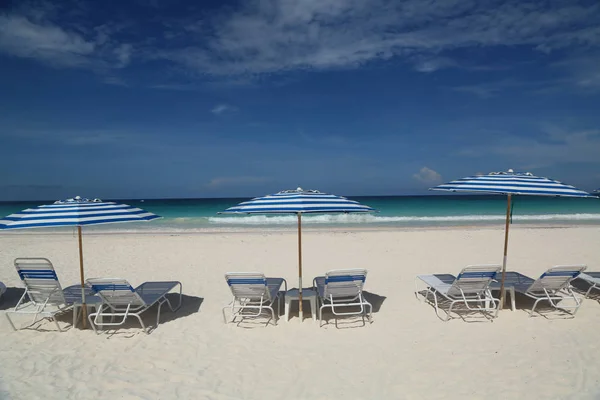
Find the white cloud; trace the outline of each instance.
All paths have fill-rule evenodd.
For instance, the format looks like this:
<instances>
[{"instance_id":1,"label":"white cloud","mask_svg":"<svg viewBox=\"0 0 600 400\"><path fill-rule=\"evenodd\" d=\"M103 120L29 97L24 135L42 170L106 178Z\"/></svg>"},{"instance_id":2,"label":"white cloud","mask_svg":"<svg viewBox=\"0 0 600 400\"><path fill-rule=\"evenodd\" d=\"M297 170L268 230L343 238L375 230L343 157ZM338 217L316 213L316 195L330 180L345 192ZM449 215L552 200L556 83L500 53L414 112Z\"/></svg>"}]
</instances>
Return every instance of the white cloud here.
<instances>
[{"instance_id":1,"label":"white cloud","mask_svg":"<svg viewBox=\"0 0 600 400\"><path fill-rule=\"evenodd\" d=\"M13 55L26 58L35 58L55 65L73 67L87 63L87 57L95 51L95 43L86 40L78 33L66 31L59 27L50 23L42 25L34 23L26 18L19 16L0 16L0 50Z\"/></svg>"},{"instance_id":2,"label":"white cloud","mask_svg":"<svg viewBox=\"0 0 600 400\"><path fill-rule=\"evenodd\" d=\"M419 172L414 174L413 178L421 182L432 185L437 184L442 182L442 176L437 172L427 167L422 167Z\"/></svg>"},{"instance_id":3,"label":"white cloud","mask_svg":"<svg viewBox=\"0 0 600 400\"><path fill-rule=\"evenodd\" d=\"M210 110L210 112L216 115L222 115L223 113L235 111L237 110L237 108L226 104L218 104Z\"/></svg>"},{"instance_id":4,"label":"white cloud","mask_svg":"<svg viewBox=\"0 0 600 400\"><path fill-rule=\"evenodd\" d=\"M457 67L458 63L451 59L443 57L416 57L413 62L414 64L414 69L420 72L424 72L426 73L430 72L434 72L438 70L447 68L452 67Z\"/></svg>"},{"instance_id":5,"label":"white cloud","mask_svg":"<svg viewBox=\"0 0 600 400\"><path fill-rule=\"evenodd\" d=\"M464 0L408 0L401 2L388 0L249 0L236 10L226 9L211 20L203 21L198 31L188 30L189 38L197 40L197 44L174 50L162 50L160 56L183 64L197 71L214 75L257 74L306 68L312 69L349 68L374 60L400 56L409 62L413 62L418 70L428 72L455 65L451 59L439 55L444 51L467 47L527 45L545 52L572 46L585 47L600 45L600 29L594 23L600 14L600 5L583 6L560 2L549 9L547 4L518 1L499 1L480 2Z\"/></svg>"},{"instance_id":6,"label":"white cloud","mask_svg":"<svg viewBox=\"0 0 600 400\"><path fill-rule=\"evenodd\" d=\"M148 61L165 59L184 66L194 76L208 76L210 80L234 79L301 69L323 70L339 68L352 68L377 60L397 59L413 65L417 71L430 72L453 67L477 69L477 65L467 65L452 58L451 50L500 46L521 46L544 53L560 50L570 54L600 47L600 3L561 0L550 2L511 0L402 0L248 0L212 11L210 15L193 13L184 19L164 18L152 26L125 14L119 22L107 20L95 25L89 17L93 12L91 3L77 2L70 5L52 4L42 1L16 8L10 13L0 14L0 51L14 56L36 59L54 66L99 69L123 68L129 66L134 58ZM599 77L587 72L578 83L583 87L595 87ZM464 87L476 94L486 96L482 90Z\"/></svg>"},{"instance_id":7,"label":"white cloud","mask_svg":"<svg viewBox=\"0 0 600 400\"><path fill-rule=\"evenodd\" d=\"M570 85L582 90L591 90L600 89L600 70L598 67L600 64L600 53L596 52L590 54L589 52L582 56L578 56L552 64L553 67L562 69L567 72L568 77L564 79L564 84Z\"/></svg>"},{"instance_id":8,"label":"white cloud","mask_svg":"<svg viewBox=\"0 0 600 400\"><path fill-rule=\"evenodd\" d=\"M72 68L84 68L102 71L109 69L126 67L130 62L133 51L133 45L126 43L121 43L111 38L120 28L104 24L90 30L81 27L68 29L44 17L50 13L28 11L24 14L0 14L0 52L18 57L34 59L55 67Z\"/></svg>"},{"instance_id":9,"label":"white cloud","mask_svg":"<svg viewBox=\"0 0 600 400\"><path fill-rule=\"evenodd\" d=\"M132 45L130 44L120 44L120 45L116 47L113 51L121 67L127 66L130 63L132 51Z\"/></svg>"}]
</instances>

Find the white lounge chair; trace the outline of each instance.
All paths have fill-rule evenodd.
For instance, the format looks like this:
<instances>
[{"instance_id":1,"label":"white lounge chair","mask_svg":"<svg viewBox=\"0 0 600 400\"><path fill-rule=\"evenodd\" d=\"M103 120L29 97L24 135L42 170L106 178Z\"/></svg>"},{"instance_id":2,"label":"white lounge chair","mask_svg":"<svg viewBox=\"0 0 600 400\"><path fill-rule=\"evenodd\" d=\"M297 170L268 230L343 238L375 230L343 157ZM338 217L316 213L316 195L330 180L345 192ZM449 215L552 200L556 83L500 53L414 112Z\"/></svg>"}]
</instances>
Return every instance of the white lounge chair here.
<instances>
[{"instance_id":1,"label":"white lounge chair","mask_svg":"<svg viewBox=\"0 0 600 400\"><path fill-rule=\"evenodd\" d=\"M283 296L281 296L279 292L283 283L286 292L287 290L287 283L285 279L281 278L267 278L264 274L256 272L231 272L225 274L225 278L233 295L232 301L222 309L224 322L228 322L225 311L230 308L232 318L230 322L236 322L236 317L241 317L241 320L248 318L255 318L259 317L266 311L270 311L271 317L267 322L267 326L272 319L277 325L277 319L272 305L279 299L279 314L281 313Z\"/></svg>"},{"instance_id":2,"label":"white lounge chair","mask_svg":"<svg viewBox=\"0 0 600 400\"><path fill-rule=\"evenodd\" d=\"M576 277L578 278L586 281L590 286L587 291L585 295L586 298L588 298L590 294L590 293L593 289L600 290L600 272L584 272L586 273L581 273Z\"/></svg>"},{"instance_id":3,"label":"white lounge chair","mask_svg":"<svg viewBox=\"0 0 600 400\"><path fill-rule=\"evenodd\" d=\"M134 289L127 280L116 278L94 278L86 281L101 298L103 302L98 311L89 314L88 318L95 332L98 333L96 326L118 326L123 325L129 316L136 317L145 333L149 333L140 315L157 303L158 305L156 328L160 322L160 312L162 306L165 302L174 313L182 306L182 283L177 281L145 282ZM177 287L179 285L179 304L174 308L166 295ZM120 317L119 321L114 321L114 317ZM110 322L106 322L106 317L110 317Z\"/></svg>"},{"instance_id":4,"label":"white lounge chair","mask_svg":"<svg viewBox=\"0 0 600 400\"><path fill-rule=\"evenodd\" d=\"M318 315L319 319L319 326L322 326L323 309L330 308L334 316L345 316L360 315L367 318L368 322L372 322L372 306L364 297L363 289L367 274L367 269L341 269L328 271L325 276L315 277L312 284L316 287L320 306ZM337 317L335 321L337 328Z\"/></svg>"},{"instance_id":5,"label":"white lounge chair","mask_svg":"<svg viewBox=\"0 0 600 400\"><path fill-rule=\"evenodd\" d=\"M59 331L63 331L59 325L55 317L56 315L71 310L74 302L78 300L72 287L63 290L57 276L52 263L47 258L17 258L14 262L15 267L25 287L25 291L13 310L7 310L5 314L12 328L17 331L17 329L10 317L11 314L26 315L33 315L33 320L30 325L32 325L37 321L39 317L48 318L55 323ZM78 291L79 299L82 293Z\"/></svg>"},{"instance_id":6,"label":"white lounge chair","mask_svg":"<svg viewBox=\"0 0 600 400\"><path fill-rule=\"evenodd\" d=\"M419 299L419 282L424 282L426 286L425 294L423 296L425 300L429 301L428 295L433 295L433 303L437 316L444 321L452 319L452 314L453 309L456 304L464 304L468 311L482 312L486 317L489 312L494 318L497 316L499 305L499 299L494 298L491 293L489 286L496 275L501 269L501 265L472 265L465 268L455 277L449 274L418 275L415 280L415 295ZM444 318L439 312L440 308L439 303L441 299L449 300L450 304ZM456 310L453 311L458 314Z\"/></svg>"},{"instance_id":7,"label":"white lounge chair","mask_svg":"<svg viewBox=\"0 0 600 400\"><path fill-rule=\"evenodd\" d=\"M571 282L581 274L586 268L586 265L563 265L550 268L545 272L536 280L530 278L519 273L511 272L511 283L514 287L515 291L535 300L529 315L532 316L538 303L542 301L548 301L552 307L562 310L569 313L574 316L578 310L582 303L582 299L576 296L571 287ZM564 303L572 303L573 305L562 304ZM570 308L574 311L569 312Z\"/></svg>"}]
</instances>

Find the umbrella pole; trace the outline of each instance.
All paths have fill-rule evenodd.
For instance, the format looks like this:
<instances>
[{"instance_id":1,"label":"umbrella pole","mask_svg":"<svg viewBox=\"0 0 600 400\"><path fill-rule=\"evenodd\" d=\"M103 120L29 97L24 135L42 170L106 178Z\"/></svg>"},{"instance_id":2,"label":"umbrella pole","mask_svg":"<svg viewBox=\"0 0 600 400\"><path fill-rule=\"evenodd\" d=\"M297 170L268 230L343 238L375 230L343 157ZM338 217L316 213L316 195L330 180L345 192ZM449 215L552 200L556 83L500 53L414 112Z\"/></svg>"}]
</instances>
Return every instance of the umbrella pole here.
<instances>
[{"instance_id":1,"label":"umbrella pole","mask_svg":"<svg viewBox=\"0 0 600 400\"><path fill-rule=\"evenodd\" d=\"M299 212L297 213L298 221L298 249L299 271L299 318L302 323L303 320L303 307L302 284L302 241L301 236L302 238L301 227L301 213Z\"/></svg>"},{"instance_id":2,"label":"umbrella pole","mask_svg":"<svg viewBox=\"0 0 600 400\"><path fill-rule=\"evenodd\" d=\"M500 303L499 308L501 311L504 305L505 297L504 285L505 287L505 278L507 259L507 255L509 232L510 221L511 201L511 194L508 194L507 199L507 207L505 227L505 233L504 250L503 259L502 274L500 290Z\"/></svg>"},{"instance_id":3,"label":"umbrella pole","mask_svg":"<svg viewBox=\"0 0 600 400\"><path fill-rule=\"evenodd\" d=\"M87 326L87 314L85 293L84 270L83 254L82 243L82 230L81 226L78 226L79 255L80 263L81 292L82 300L82 322L84 330Z\"/></svg>"}]
</instances>

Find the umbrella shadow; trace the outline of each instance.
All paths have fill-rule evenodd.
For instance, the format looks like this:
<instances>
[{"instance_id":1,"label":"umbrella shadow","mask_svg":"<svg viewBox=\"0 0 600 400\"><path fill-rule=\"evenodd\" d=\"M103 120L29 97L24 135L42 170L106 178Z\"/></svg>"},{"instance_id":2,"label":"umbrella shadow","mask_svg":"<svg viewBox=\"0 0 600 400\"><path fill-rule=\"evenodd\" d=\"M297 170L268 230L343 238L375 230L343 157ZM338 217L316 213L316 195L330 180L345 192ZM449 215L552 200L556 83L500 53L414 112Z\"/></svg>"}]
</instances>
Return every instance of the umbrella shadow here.
<instances>
[{"instance_id":1,"label":"umbrella shadow","mask_svg":"<svg viewBox=\"0 0 600 400\"><path fill-rule=\"evenodd\" d=\"M182 294L182 300L181 307L173 313L166 304L161 307L160 321L159 325L161 326L182 318L188 317L199 312L204 300L202 297L193 296ZM121 325L113 327L105 327L97 332L100 334L105 333L109 338L114 336L125 337L132 337L144 332L136 317L130 317ZM158 305L157 303L144 312L140 316L150 335L158 326L156 325L157 321ZM165 297L174 305L178 304L179 293L170 293ZM119 316L114 319L118 320Z\"/></svg>"},{"instance_id":2,"label":"umbrella shadow","mask_svg":"<svg viewBox=\"0 0 600 400\"><path fill-rule=\"evenodd\" d=\"M17 304L19 300L23 295L25 293L25 289L23 288L12 287L8 287L6 291L0 299L0 310L6 310L14 308Z\"/></svg>"},{"instance_id":3,"label":"umbrella shadow","mask_svg":"<svg viewBox=\"0 0 600 400\"><path fill-rule=\"evenodd\" d=\"M332 324L332 319L336 329L352 329L366 326L368 321L369 324L373 323L373 316L368 315L369 308L365 307L365 312L360 313L361 309L360 306L345 306L343 312L351 313L355 313L357 314L345 316L335 315L329 307L323 308L322 314L322 318L320 322L320 327L325 327ZM378 313L387 297L366 291L363 291L364 299L372 305L372 314Z\"/></svg>"}]
</instances>

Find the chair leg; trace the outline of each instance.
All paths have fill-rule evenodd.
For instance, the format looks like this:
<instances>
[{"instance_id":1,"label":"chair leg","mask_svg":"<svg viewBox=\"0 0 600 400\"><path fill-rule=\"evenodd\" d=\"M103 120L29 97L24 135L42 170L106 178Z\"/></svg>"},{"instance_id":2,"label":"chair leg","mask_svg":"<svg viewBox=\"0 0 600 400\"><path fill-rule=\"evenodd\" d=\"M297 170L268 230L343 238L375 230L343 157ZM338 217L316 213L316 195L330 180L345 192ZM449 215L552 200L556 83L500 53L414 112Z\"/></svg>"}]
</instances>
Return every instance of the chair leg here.
<instances>
[{"instance_id":1,"label":"chair leg","mask_svg":"<svg viewBox=\"0 0 600 400\"><path fill-rule=\"evenodd\" d=\"M319 327L322 327L323 311L323 310L326 306L323 302L321 306L319 309Z\"/></svg>"},{"instance_id":2,"label":"chair leg","mask_svg":"<svg viewBox=\"0 0 600 400\"><path fill-rule=\"evenodd\" d=\"M92 328L93 328L95 334L98 334L98 331L95 324L94 323L94 317L99 313L97 312L95 313L91 313L88 315L88 319Z\"/></svg>"},{"instance_id":3,"label":"chair leg","mask_svg":"<svg viewBox=\"0 0 600 400\"><path fill-rule=\"evenodd\" d=\"M270 307L266 307L270 310L272 318L272 321L273 319L275 325L277 325L277 319L275 318L275 314L274 310L271 305ZM267 326L269 325L269 321L267 321Z\"/></svg>"},{"instance_id":4,"label":"chair leg","mask_svg":"<svg viewBox=\"0 0 600 400\"><path fill-rule=\"evenodd\" d=\"M540 301L544 300L546 299L540 298L542 299L537 299L534 303L534 305L533 305L531 310L529 314L529 317L532 317L534 313L535 309L537 305Z\"/></svg>"},{"instance_id":5,"label":"chair leg","mask_svg":"<svg viewBox=\"0 0 600 400\"><path fill-rule=\"evenodd\" d=\"M457 301L452 301L449 307L447 314L448 318L447 320L451 319L451 314L453 307L456 302Z\"/></svg>"},{"instance_id":6,"label":"chair leg","mask_svg":"<svg viewBox=\"0 0 600 400\"><path fill-rule=\"evenodd\" d=\"M588 298L590 293L593 289L600 289L598 286L598 284L594 284L590 286L587 291L585 295L585 298Z\"/></svg>"},{"instance_id":7,"label":"chair leg","mask_svg":"<svg viewBox=\"0 0 600 400\"><path fill-rule=\"evenodd\" d=\"M453 302L452 304L451 304L449 312L447 312L446 318L443 318L439 313L440 309L439 307L436 293L430 290L428 290L427 294L430 293L432 293L434 300L434 306L436 314L442 321L446 322L450 320L450 318L451 318L449 313L451 311Z\"/></svg>"},{"instance_id":8,"label":"chair leg","mask_svg":"<svg viewBox=\"0 0 600 400\"><path fill-rule=\"evenodd\" d=\"M372 304L368 303L365 303L368 305L369 309L368 318L371 323L372 323L372 319L373 319L372 315L373 311L373 307Z\"/></svg>"},{"instance_id":9,"label":"chair leg","mask_svg":"<svg viewBox=\"0 0 600 400\"><path fill-rule=\"evenodd\" d=\"M178 310L182 305L182 286L181 282L178 282L179 288L179 302L177 306L178 307L173 308L170 301L167 299L165 294L165 299L166 299L172 312L174 312Z\"/></svg>"},{"instance_id":10,"label":"chair leg","mask_svg":"<svg viewBox=\"0 0 600 400\"><path fill-rule=\"evenodd\" d=\"M59 324L58 323L57 319L53 316L51 317L56 326L59 331L59 332L63 332L63 331Z\"/></svg>"},{"instance_id":11,"label":"chair leg","mask_svg":"<svg viewBox=\"0 0 600 400\"><path fill-rule=\"evenodd\" d=\"M139 321L142 328L144 332L144 333L149 334L149 332L144 324L142 319L139 314L129 314L135 316L138 320Z\"/></svg>"},{"instance_id":12,"label":"chair leg","mask_svg":"<svg viewBox=\"0 0 600 400\"><path fill-rule=\"evenodd\" d=\"M17 329L13 323L9 316L9 312L6 312L5 315L7 319L9 322L9 323L14 331L17 331Z\"/></svg>"},{"instance_id":13,"label":"chair leg","mask_svg":"<svg viewBox=\"0 0 600 400\"><path fill-rule=\"evenodd\" d=\"M223 319L225 324L227 323L226 314L225 315L225 310L229 308L229 305L224 307L223 306L222 311Z\"/></svg>"},{"instance_id":14,"label":"chair leg","mask_svg":"<svg viewBox=\"0 0 600 400\"><path fill-rule=\"evenodd\" d=\"M32 325L36 323L38 319L38 315L40 315L36 313L35 315L34 313L34 317L33 320L30 325Z\"/></svg>"},{"instance_id":15,"label":"chair leg","mask_svg":"<svg viewBox=\"0 0 600 400\"><path fill-rule=\"evenodd\" d=\"M164 302L159 302L157 313L156 327L158 327L158 326L160 322L160 315L162 304L164 304ZM170 307L170 303L166 299L165 297L166 302L169 304L169 308Z\"/></svg>"}]
</instances>

